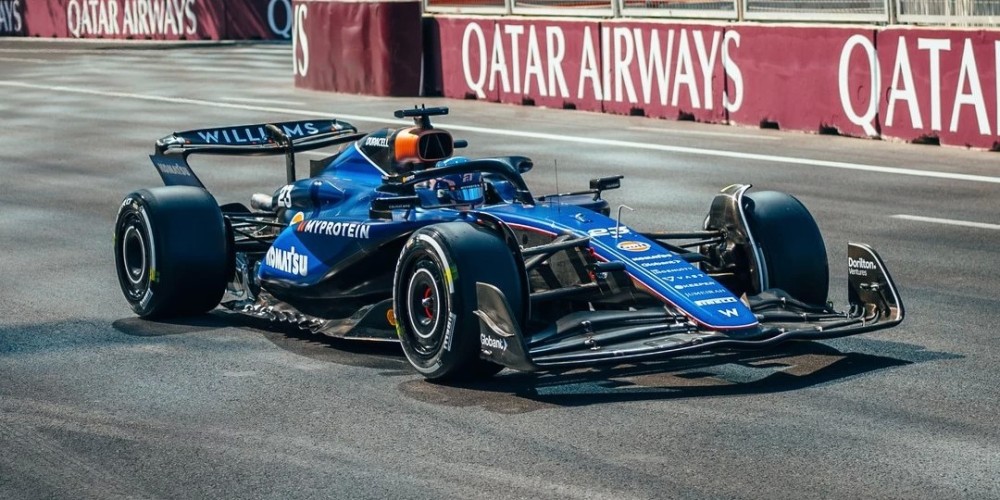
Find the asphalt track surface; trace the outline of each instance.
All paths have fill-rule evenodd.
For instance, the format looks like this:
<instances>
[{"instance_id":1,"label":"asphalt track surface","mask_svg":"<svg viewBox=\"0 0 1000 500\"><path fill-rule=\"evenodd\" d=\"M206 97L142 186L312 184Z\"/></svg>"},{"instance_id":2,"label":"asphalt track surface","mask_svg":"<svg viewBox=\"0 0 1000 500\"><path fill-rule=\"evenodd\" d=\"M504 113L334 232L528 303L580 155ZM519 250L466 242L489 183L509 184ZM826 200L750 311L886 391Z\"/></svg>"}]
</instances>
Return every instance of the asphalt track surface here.
<instances>
[{"instance_id":1,"label":"asphalt track surface","mask_svg":"<svg viewBox=\"0 0 1000 500\"><path fill-rule=\"evenodd\" d=\"M0 45L0 490L0 498L707 498L1000 498L1000 335L999 330L1000 156L989 152L441 99L388 99L312 92L293 89L288 45L114 45L1 40ZM175 130L336 115L366 129L394 124L391 111L420 102L451 107L452 115L436 120L470 142L469 155L527 154L538 165L526 178L537 193L583 188L592 176L625 174L624 187L607 198L633 207L624 221L645 230L698 228L714 192L735 181L794 193L813 211L828 242L834 302L846 302L846 241L868 242L880 250L900 288L909 315L899 328L833 341L795 344L771 351L541 375L505 371L487 384L457 388L426 383L411 370L395 344L357 345L252 324L235 324L219 313L162 323L135 319L118 290L111 253L113 220L120 200L131 190L160 184L147 158L154 140ZM196 169L222 202L242 201L283 184L281 158L212 162Z\"/></svg>"}]
</instances>

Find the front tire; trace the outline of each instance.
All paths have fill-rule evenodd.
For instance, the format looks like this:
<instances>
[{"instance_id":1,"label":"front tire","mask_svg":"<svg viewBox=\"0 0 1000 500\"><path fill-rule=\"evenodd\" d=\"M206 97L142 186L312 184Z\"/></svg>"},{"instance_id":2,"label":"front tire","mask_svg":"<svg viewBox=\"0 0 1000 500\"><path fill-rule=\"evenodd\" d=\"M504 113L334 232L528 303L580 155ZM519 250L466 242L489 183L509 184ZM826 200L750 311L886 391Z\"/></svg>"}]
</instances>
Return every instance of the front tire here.
<instances>
[{"instance_id":1,"label":"front tire","mask_svg":"<svg viewBox=\"0 0 1000 500\"><path fill-rule=\"evenodd\" d=\"M473 313L477 306L476 283L483 282L497 286L510 300L513 308L521 304L522 284L514 257L502 240L487 229L462 222L451 222L426 227L417 231L409 238L398 260L394 279L393 302L398 334L405 355L413 367L427 379L439 381L473 380L490 377L504 367L480 358L479 321ZM521 311L514 311L516 317L520 317Z\"/></svg>"},{"instance_id":2,"label":"front tire","mask_svg":"<svg viewBox=\"0 0 1000 500\"><path fill-rule=\"evenodd\" d=\"M795 197L785 193L773 191L754 192L743 195L743 207L749 229L762 255L767 279L767 288L782 289L794 298L807 304L821 307L826 305L829 288L829 267L825 244L816 222L804 205Z\"/></svg>"},{"instance_id":3,"label":"front tire","mask_svg":"<svg viewBox=\"0 0 1000 500\"><path fill-rule=\"evenodd\" d=\"M226 286L228 257L226 227L221 211L212 196L204 189L185 186L169 186L133 192L125 198L120 207L115 226L114 254L117 273L122 292L133 311L142 318L166 317L204 313L218 305Z\"/></svg>"}]
</instances>

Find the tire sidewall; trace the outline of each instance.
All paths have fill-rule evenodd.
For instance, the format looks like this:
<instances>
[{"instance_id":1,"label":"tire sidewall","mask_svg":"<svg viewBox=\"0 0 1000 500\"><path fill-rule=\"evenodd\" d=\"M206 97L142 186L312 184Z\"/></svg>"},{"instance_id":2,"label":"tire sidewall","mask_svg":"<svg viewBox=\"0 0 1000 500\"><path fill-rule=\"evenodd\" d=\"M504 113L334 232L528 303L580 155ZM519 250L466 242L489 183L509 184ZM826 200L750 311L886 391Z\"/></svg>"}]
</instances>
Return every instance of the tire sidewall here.
<instances>
[{"instance_id":1,"label":"tire sidewall","mask_svg":"<svg viewBox=\"0 0 1000 500\"><path fill-rule=\"evenodd\" d=\"M396 312L396 328L405 355L415 369L428 378L436 378L450 371L457 365L463 362L463 354L467 347L464 338L455 338L459 320L456 311L461 310L462 295L455 271L455 262L447 248L430 233L421 231L408 240L397 263L394 279L393 307ZM437 303L434 333L431 349L421 349L428 341L421 342L418 333L413 326L414 317L412 303L411 286L420 269L433 275L440 299Z\"/></svg>"},{"instance_id":2,"label":"tire sidewall","mask_svg":"<svg viewBox=\"0 0 1000 500\"><path fill-rule=\"evenodd\" d=\"M115 232L115 246L114 250L116 271L123 294L133 311L140 316L147 316L156 309L161 295L158 291L159 285L156 262L157 250L155 246L156 240L150 220L147 202L140 191L130 195L123 200L116 219ZM138 238L143 250L142 268L137 282L126 268L126 252L126 247L137 243L133 238ZM134 264L130 258L129 265Z\"/></svg>"},{"instance_id":3,"label":"tire sidewall","mask_svg":"<svg viewBox=\"0 0 1000 500\"><path fill-rule=\"evenodd\" d=\"M749 227L764 258L769 287L782 289L797 299L812 305L822 306L826 303L829 284L829 273L828 256L822 235L815 220L802 202L792 195L775 191L763 191L746 195L754 206L749 215Z\"/></svg>"}]
</instances>

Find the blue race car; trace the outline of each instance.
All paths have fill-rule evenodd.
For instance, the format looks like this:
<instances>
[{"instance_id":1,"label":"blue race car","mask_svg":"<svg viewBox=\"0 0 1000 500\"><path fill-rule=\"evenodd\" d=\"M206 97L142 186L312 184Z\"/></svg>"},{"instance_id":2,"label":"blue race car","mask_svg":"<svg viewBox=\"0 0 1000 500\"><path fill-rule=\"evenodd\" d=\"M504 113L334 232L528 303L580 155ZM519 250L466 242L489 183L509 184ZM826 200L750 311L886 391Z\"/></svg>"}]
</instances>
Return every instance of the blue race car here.
<instances>
[{"instance_id":1,"label":"blue race car","mask_svg":"<svg viewBox=\"0 0 1000 500\"><path fill-rule=\"evenodd\" d=\"M526 157L464 158L453 153L467 144L431 124L431 116L447 114L447 108L416 108L395 112L396 118L412 117L415 125L363 134L343 120L319 120L183 131L158 140L151 159L166 186L132 192L123 200L116 220L114 253L121 290L137 315L150 318L204 313L219 306L247 315L293 323L310 331L342 338L399 341L413 368L430 380L463 380L491 376L506 367L527 371L655 359L718 350L765 348L792 339L821 339L855 334L898 325L905 315L902 302L880 256L867 245L850 243L848 249L849 305L840 313L828 302L829 272L824 242L812 216L796 198L780 192L748 192L749 185L730 185L712 200L703 229L686 232L647 232L619 223L601 192L620 187L621 176L593 179L588 190L535 197L521 176L533 167ZM249 208L241 204L219 205L191 169L186 158L197 153L241 155L285 154L287 183L270 194L253 194ZM296 180L295 153L339 145L339 151L309 164L310 177Z\"/></svg>"}]
</instances>

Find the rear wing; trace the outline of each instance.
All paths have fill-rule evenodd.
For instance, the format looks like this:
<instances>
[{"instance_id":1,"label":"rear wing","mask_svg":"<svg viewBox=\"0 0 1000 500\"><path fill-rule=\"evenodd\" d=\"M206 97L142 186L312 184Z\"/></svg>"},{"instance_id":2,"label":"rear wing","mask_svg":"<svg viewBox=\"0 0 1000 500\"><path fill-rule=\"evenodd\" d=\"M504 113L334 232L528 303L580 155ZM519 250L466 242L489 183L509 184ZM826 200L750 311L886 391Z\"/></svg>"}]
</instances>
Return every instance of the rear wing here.
<instances>
[{"instance_id":1,"label":"rear wing","mask_svg":"<svg viewBox=\"0 0 1000 500\"><path fill-rule=\"evenodd\" d=\"M187 163L187 157L192 154L234 155L249 156L286 154L286 171L289 184L294 180L294 153L318 149L356 140L363 136L351 123L335 120L314 120L233 126L177 132L156 141L154 154L149 157L166 185L185 185L205 188Z\"/></svg>"}]
</instances>

